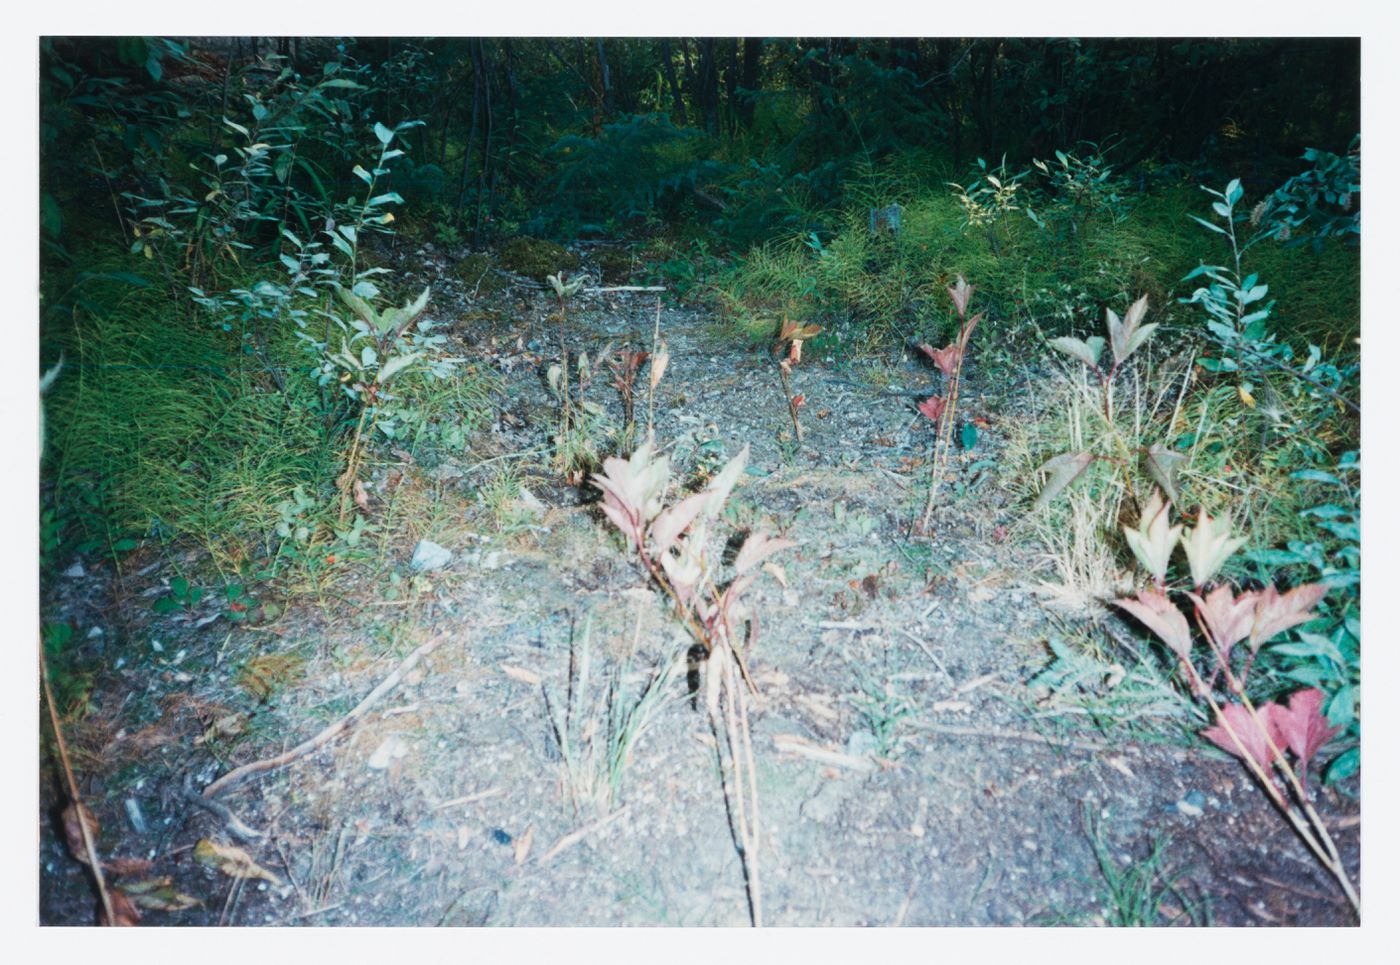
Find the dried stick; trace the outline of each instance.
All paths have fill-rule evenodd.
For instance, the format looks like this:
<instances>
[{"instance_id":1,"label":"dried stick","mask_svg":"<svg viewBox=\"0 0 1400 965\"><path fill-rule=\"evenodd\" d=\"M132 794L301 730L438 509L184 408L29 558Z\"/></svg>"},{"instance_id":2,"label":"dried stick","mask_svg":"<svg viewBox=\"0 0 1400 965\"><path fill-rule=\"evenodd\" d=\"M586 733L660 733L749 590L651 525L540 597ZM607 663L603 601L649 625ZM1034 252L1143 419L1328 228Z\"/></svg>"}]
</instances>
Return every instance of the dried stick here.
<instances>
[{"instance_id":1,"label":"dried stick","mask_svg":"<svg viewBox=\"0 0 1400 965\"><path fill-rule=\"evenodd\" d=\"M210 799L242 783L256 774L282 767L318 749L346 730L393 689L421 660L435 649L444 638L440 636L420 646L405 658L396 669L368 694L355 708L311 738L284 753L240 766L212 783L203 790L202 797Z\"/></svg>"},{"instance_id":2,"label":"dried stick","mask_svg":"<svg viewBox=\"0 0 1400 965\"><path fill-rule=\"evenodd\" d=\"M537 859L537 865L546 863L559 853L576 844L587 836L611 823L628 811L630 805L625 805L617 810L560 838L552 847Z\"/></svg>"},{"instance_id":3,"label":"dried stick","mask_svg":"<svg viewBox=\"0 0 1400 965\"><path fill-rule=\"evenodd\" d=\"M42 688L54 733L58 753L84 845L108 925L117 924L101 865L88 823L84 818L84 813L87 809L81 799L66 748L66 744L56 710L41 640L39 648L39 657Z\"/></svg>"}]
</instances>

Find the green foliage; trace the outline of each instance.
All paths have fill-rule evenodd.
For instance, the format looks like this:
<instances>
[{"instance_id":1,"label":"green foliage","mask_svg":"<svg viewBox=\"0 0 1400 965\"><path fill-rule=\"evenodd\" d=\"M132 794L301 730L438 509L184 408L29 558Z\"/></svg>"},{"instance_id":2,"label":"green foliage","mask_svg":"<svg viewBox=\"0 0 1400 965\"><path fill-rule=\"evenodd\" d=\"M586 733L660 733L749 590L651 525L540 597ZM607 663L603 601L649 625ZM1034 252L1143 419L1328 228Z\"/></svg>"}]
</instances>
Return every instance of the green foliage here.
<instances>
[{"instance_id":1,"label":"green foliage","mask_svg":"<svg viewBox=\"0 0 1400 965\"><path fill-rule=\"evenodd\" d=\"M1112 309L1106 310L1106 339L1096 335L1083 340L1068 335L1051 340L1048 345L1085 365L1098 380L1098 404L1092 407L1100 419L1092 438L1080 449L1053 456L1037 470L1048 477L1035 506L1038 510L1046 505L1097 461L1111 463L1120 473L1125 494L1134 503L1141 488L1135 469L1162 489L1173 503L1179 502L1177 478L1187 458L1160 441L1149 442L1151 431L1144 426L1141 394L1122 392L1134 408L1127 419L1115 404L1116 380L1131 357L1151 339L1159 323L1141 324L1148 308L1145 295L1132 304L1121 320ZM1153 415L1164 399L1160 392L1153 407ZM1102 356L1106 346L1110 355Z\"/></svg>"},{"instance_id":2,"label":"green foliage","mask_svg":"<svg viewBox=\"0 0 1400 965\"><path fill-rule=\"evenodd\" d=\"M724 169L704 156L704 139L696 129L676 127L664 113L625 115L604 126L596 136L567 135L558 140L548 152L557 161L549 192L554 199L548 210L574 232L608 231L627 221L675 210Z\"/></svg>"},{"instance_id":3,"label":"green foliage","mask_svg":"<svg viewBox=\"0 0 1400 965\"><path fill-rule=\"evenodd\" d=\"M1303 469L1290 474L1295 484L1317 494L1323 501L1302 510L1298 515L1312 526L1309 538L1290 540L1283 549L1258 549L1246 554L1260 580L1285 578L1294 583L1321 582L1330 588L1319 610L1323 619L1263 648L1257 671L1269 677L1278 690L1315 686L1326 695L1325 713L1329 721L1344 730L1323 774L1328 782L1351 776L1359 770L1360 710L1360 554L1359 459L1356 450L1344 453L1330 470Z\"/></svg>"},{"instance_id":4,"label":"green foliage","mask_svg":"<svg viewBox=\"0 0 1400 965\"><path fill-rule=\"evenodd\" d=\"M1180 886L1182 875L1168 871L1168 858L1171 852L1171 840L1165 837L1154 840L1150 850L1144 858L1120 862L1104 837L1102 825L1094 821L1090 809L1085 809L1085 825L1102 878L1099 903L1107 919L1102 923L1115 927L1150 927L1181 924L1210 925L1209 905L1190 896Z\"/></svg>"},{"instance_id":5,"label":"green foliage","mask_svg":"<svg viewBox=\"0 0 1400 965\"><path fill-rule=\"evenodd\" d=\"M1340 156L1317 148L1307 148L1302 157L1313 165L1310 169L1290 178L1255 207L1250 214L1251 224L1264 227L1266 233L1282 242L1298 246L1310 240L1314 251L1321 251L1326 238L1333 237L1359 245L1360 235L1360 136L1356 135L1344 155Z\"/></svg>"},{"instance_id":6,"label":"green foliage","mask_svg":"<svg viewBox=\"0 0 1400 965\"><path fill-rule=\"evenodd\" d=\"M45 477L55 521L63 523L55 560L73 552L119 552L127 537L195 537L220 561L237 554L234 545L269 531L276 519L275 503L299 483L314 485L332 465L310 385L289 381L287 397L259 390L261 367L249 370L243 353L217 330L188 324L185 300L154 287L138 288L113 278L86 283L68 328L49 337L70 361L69 375L55 384L49 398L50 458ZM286 332L270 346L282 368L298 359L295 343Z\"/></svg>"},{"instance_id":7,"label":"green foliage","mask_svg":"<svg viewBox=\"0 0 1400 965\"><path fill-rule=\"evenodd\" d=\"M1248 220L1235 212L1244 192L1237 178L1221 192L1202 189L1218 199L1211 207L1220 224L1192 216L1202 227L1226 237L1233 260L1233 267L1201 264L1183 280L1205 277L1210 283L1195 290L1183 303L1199 305L1207 315L1206 328L1221 350L1215 357L1202 357L1200 363L1211 372L1240 373L1242 394L1253 396L1256 385L1266 385L1270 394L1282 400L1286 395L1315 402L1325 397L1337 399L1359 412L1345 397L1359 368L1322 361L1321 349L1309 345L1307 360L1296 365L1292 346L1278 339L1269 324L1275 302L1265 300L1270 286L1261 283L1257 273L1243 274L1243 255L1251 246L1273 235L1274 229L1264 230L1243 244L1237 238L1236 225ZM1261 413L1276 420L1295 414L1271 405ZM1287 385L1278 385L1285 375Z\"/></svg>"},{"instance_id":8,"label":"green foliage","mask_svg":"<svg viewBox=\"0 0 1400 965\"><path fill-rule=\"evenodd\" d=\"M155 612L164 614L191 609L200 602L204 595L204 588L192 585L187 578L180 576L171 579L169 592L165 595L156 599L152 607Z\"/></svg>"}]
</instances>

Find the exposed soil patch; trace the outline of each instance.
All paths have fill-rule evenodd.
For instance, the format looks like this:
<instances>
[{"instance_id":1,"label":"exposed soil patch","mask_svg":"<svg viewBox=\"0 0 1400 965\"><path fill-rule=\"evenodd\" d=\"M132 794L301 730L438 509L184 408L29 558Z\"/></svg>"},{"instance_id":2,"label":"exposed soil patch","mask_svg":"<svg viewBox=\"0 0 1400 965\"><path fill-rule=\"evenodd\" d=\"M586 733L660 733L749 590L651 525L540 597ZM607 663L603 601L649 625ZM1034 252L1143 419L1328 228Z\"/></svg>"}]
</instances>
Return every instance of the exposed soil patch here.
<instances>
[{"instance_id":1,"label":"exposed soil patch","mask_svg":"<svg viewBox=\"0 0 1400 965\"><path fill-rule=\"evenodd\" d=\"M65 618L80 626L105 672L71 738L88 801L103 823L103 853L143 859L202 907L146 914L149 924L745 925L750 913L707 716L688 695L685 634L586 492L562 485L545 467L556 416L542 370L556 355L552 294L523 278L497 292L448 258L425 253L435 319L457 324L461 355L490 361L507 385L498 421L465 458L399 454L373 470L370 507L381 538L352 566L327 560L318 586L298 588L291 610L254 626L229 626L211 605L157 617L149 603L166 589L156 562L118 575L92 565L59 586ZM748 657L761 694L752 704L766 923L781 925L1008 925L1117 922L1094 840L1117 868L1141 865L1162 840L1162 912L1220 924L1351 925L1349 905L1235 761L1153 738L1151 725L1099 733L1039 699L1026 683L1044 668L1058 619L1036 595L1037 559L1014 534L1023 508L993 467L1018 403L968 371L962 407L979 428L974 449L957 455L929 540L906 536L924 498L930 430L911 403L933 376L914 359L868 370L809 358L795 371L807 438L795 446L773 359L727 345L704 312L663 305L659 324L672 358L656 399L656 436L689 486L748 444L749 468L724 519L734 533L761 526L799 541L753 589L762 631ZM260 837L231 837L229 815L194 804L190 795L236 766L291 748L350 710L416 648L437 640L434 650L352 728L313 754L251 780L217 800ZM568 322L573 349L650 348L658 303L649 292L585 294ZM568 772L568 756L608 729L608 706L629 713L652 678L678 660L640 736L617 769ZM91 923L93 893L48 820L39 852L44 923ZM1318 804L1355 876L1360 828L1357 801L1322 788ZM275 880L233 880L193 858L200 838L239 846ZM425 537L453 553L445 567L415 574L408 561ZM393 507L405 498L436 506L424 531L403 530ZM473 498L510 466L527 492L508 491L496 507ZM620 420L620 402L600 377L587 396ZM592 678L585 696L578 676L585 649ZM53 807L55 782L46 773L44 808Z\"/></svg>"}]
</instances>

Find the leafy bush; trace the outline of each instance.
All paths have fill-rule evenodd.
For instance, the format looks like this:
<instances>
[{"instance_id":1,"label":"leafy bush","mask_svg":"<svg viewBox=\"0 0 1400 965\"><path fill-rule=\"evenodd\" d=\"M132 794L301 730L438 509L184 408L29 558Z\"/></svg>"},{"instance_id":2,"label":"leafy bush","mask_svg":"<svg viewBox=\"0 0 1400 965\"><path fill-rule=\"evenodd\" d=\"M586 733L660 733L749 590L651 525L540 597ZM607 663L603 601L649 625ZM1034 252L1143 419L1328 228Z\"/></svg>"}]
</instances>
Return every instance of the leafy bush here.
<instances>
[{"instance_id":1,"label":"leafy bush","mask_svg":"<svg viewBox=\"0 0 1400 965\"><path fill-rule=\"evenodd\" d=\"M604 126L596 137L571 134L558 139L548 153L558 164L547 187L550 213L574 232L606 230L605 226L671 211L724 169L704 156L704 137L695 129L675 127L666 114L628 114Z\"/></svg>"}]
</instances>

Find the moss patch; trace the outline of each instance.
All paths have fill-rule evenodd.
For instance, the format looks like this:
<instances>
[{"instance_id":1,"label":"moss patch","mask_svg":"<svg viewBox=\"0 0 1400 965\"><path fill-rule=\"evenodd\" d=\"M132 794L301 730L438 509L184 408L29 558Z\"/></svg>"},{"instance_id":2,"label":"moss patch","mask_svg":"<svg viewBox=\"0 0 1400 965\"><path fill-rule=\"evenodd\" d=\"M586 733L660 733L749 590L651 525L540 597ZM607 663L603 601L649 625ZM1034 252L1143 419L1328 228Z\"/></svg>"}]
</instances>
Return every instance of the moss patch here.
<instances>
[{"instance_id":1,"label":"moss patch","mask_svg":"<svg viewBox=\"0 0 1400 965\"><path fill-rule=\"evenodd\" d=\"M635 259L630 249L623 246L603 246L594 250L594 258L601 272L603 283L608 284L625 284L629 282L635 265Z\"/></svg>"},{"instance_id":2,"label":"moss patch","mask_svg":"<svg viewBox=\"0 0 1400 965\"><path fill-rule=\"evenodd\" d=\"M484 295L493 295L503 290L506 286L506 281L496 270L496 262L491 256L484 253L473 253L461 258L457 264L457 274L462 282L479 294Z\"/></svg>"},{"instance_id":3,"label":"moss patch","mask_svg":"<svg viewBox=\"0 0 1400 965\"><path fill-rule=\"evenodd\" d=\"M498 260L502 268L543 282L548 274L555 274L562 270L576 270L581 265L578 256L559 245L550 241L522 236L507 240L501 247Z\"/></svg>"}]
</instances>

